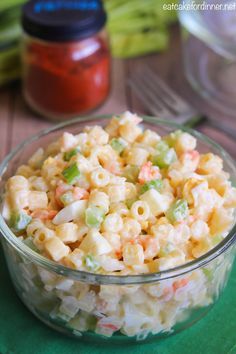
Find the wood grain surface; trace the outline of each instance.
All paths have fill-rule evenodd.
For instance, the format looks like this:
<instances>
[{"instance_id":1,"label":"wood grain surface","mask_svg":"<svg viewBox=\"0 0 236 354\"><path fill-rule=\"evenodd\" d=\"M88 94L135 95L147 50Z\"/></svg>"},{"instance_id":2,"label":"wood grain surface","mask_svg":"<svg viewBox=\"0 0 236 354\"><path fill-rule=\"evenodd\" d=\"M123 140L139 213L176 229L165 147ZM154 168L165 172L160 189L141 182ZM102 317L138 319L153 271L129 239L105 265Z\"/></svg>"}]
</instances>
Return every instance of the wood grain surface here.
<instances>
[{"instance_id":1,"label":"wood grain surface","mask_svg":"<svg viewBox=\"0 0 236 354\"><path fill-rule=\"evenodd\" d=\"M212 107L210 103L205 101L198 96L191 88L184 77L181 53L181 47L179 30L176 25L172 30L172 32L169 49L164 53L145 56L133 59L125 60L114 59L113 63L111 92L105 104L92 114L119 113L127 109L140 113L148 113L141 104L127 85L127 78L131 75L133 70L142 70L142 67L146 65L151 66L160 77L164 78L167 83L176 90L194 106L198 110L217 120L224 120L224 124L231 126L236 130L236 118L227 118ZM20 82L0 90L0 139L1 143L0 154L0 160L17 144L31 135L53 124L53 123L40 117L29 109L22 98ZM220 131L215 129L205 123L196 128L214 139L236 158L235 140L229 137Z\"/></svg>"}]
</instances>

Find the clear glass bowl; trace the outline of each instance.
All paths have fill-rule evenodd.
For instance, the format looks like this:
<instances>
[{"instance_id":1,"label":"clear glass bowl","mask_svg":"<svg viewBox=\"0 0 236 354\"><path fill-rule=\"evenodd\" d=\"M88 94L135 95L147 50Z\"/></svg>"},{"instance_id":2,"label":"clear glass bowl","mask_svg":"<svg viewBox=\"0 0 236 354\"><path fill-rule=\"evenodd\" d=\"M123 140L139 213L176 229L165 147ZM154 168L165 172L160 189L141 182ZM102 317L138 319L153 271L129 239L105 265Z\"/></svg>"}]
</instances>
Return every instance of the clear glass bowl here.
<instances>
[{"instance_id":1,"label":"clear glass bowl","mask_svg":"<svg viewBox=\"0 0 236 354\"><path fill-rule=\"evenodd\" d=\"M2 234L2 243L12 281L19 296L32 313L49 326L61 332L75 337L82 340L104 341L108 340L117 343L124 343L163 338L188 327L201 318L212 306L220 296L227 282L232 266L235 253L236 225L234 225L225 239L213 249L198 259L172 269L161 272L142 275L114 276L95 274L69 269L50 260L31 250L14 235L0 215L0 230ZM106 124L109 117L105 116L96 118L83 118L75 119L46 130L34 136L21 144L7 156L0 166L1 186L1 195L3 195L5 182L14 172L18 166L26 161L39 146L44 146L58 137L66 130L75 133L80 132L85 125ZM198 139L198 148L200 152L212 152L221 156L224 161L224 169L230 173L232 179L236 180L236 167L234 162L228 154L218 145L205 136L195 131L186 129ZM144 117L143 127L152 129L162 135L174 130L184 128L174 123L164 121L151 117ZM109 324L112 318L113 325Z\"/></svg>"},{"instance_id":2,"label":"clear glass bowl","mask_svg":"<svg viewBox=\"0 0 236 354\"><path fill-rule=\"evenodd\" d=\"M235 86L236 72L236 53L235 38L236 16L235 5L229 0L220 3L218 0L198 0L193 2L192 0L181 0L180 4L186 6L179 13L179 18L181 25L182 32L183 54L185 74L188 80L193 87L199 94L210 102L218 111L222 112L231 117L235 117L236 105L236 90ZM221 10L214 10L214 6L222 6Z\"/></svg>"}]
</instances>

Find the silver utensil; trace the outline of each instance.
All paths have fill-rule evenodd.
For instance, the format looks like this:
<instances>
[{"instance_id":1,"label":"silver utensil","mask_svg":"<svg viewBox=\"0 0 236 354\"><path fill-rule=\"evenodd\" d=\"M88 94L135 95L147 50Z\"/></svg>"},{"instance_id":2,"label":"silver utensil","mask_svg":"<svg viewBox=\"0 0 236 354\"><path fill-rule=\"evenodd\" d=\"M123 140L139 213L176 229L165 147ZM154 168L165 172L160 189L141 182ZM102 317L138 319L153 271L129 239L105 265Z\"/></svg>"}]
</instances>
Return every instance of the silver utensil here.
<instances>
[{"instance_id":1,"label":"silver utensil","mask_svg":"<svg viewBox=\"0 0 236 354\"><path fill-rule=\"evenodd\" d=\"M145 67L142 71L134 73L132 77L127 80L128 84L136 95L142 102L149 113L162 118L173 120L180 124L184 124L185 126L192 127L206 119L209 125L222 131L236 140L236 131L217 121L214 121L200 114L189 104L172 89L152 70L148 67Z\"/></svg>"}]
</instances>

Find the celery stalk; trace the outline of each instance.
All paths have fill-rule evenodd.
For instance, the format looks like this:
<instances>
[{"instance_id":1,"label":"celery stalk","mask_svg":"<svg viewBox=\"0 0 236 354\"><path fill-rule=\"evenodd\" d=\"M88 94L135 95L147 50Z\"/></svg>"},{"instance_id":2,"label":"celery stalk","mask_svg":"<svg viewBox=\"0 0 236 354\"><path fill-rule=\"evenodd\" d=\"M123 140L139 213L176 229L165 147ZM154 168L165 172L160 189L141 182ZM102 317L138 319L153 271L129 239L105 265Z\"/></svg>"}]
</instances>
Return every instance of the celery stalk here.
<instances>
[{"instance_id":1,"label":"celery stalk","mask_svg":"<svg viewBox=\"0 0 236 354\"><path fill-rule=\"evenodd\" d=\"M0 5L0 11L2 11L18 5L22 5L27 1L25 0L1 0Z\"/></svg>"},{"instance_id":2,"label":"celery stalk","mask_svg":"<svg viewBox=\"0 0 236 354\"><path fill-rule=\"evenodd\" d=\"M70 159L74 156L75 156L80 152L80 148L78 147L75 148L64 153L63 157L64 161L70 161Z\"/></svg>"},{"instance_id":3,"label":"celery stalk","mask_svg":"<svg viewBox=\"0 0 236 354\"><path fill-rule=\"evenodd\" d=\"M84 266L90 271L95 271L99 269L100 267L99 263L96 261L92 255L86 255L83 260Z\"/></svg>"},{"instance_id":4,"label":"celery stalk","mask_svg":"<svg viewBox=\"0 0 236 354\"><path fill-rule=\"evenodd\" d=\"M146 183L142 186L140 193L142 194L151 189L154 189L158 191L158 193L159 191L160 193L163 188L163 181L159 179L155 179L157 180L153 180Z\"/></svg>"},{"instance_id":5,"label":"celery stalk","mask_svg":"<svg viewBox=\"0 0 236 354\"><path fill-rule=\"evenodd\" d=\"M97 207L94 206L88 207L85 212L85 221L87 226L92 228L93 227L98 228L103 221L104 219L105 214L103 210Z\"/></svg>"},{"instance_id":6,"label":"celery stalk","mask_svg":"<svg viewBox=\"0 0 236 354\"><path fill-rule=\"evenodd\" d=\"M183 199L178 199L180 200L175 201L166 212L166 216L169 220L172 223L180 221L184 219L188 216L188 211L189 213L187 201Z\"/></svg>"},{"instance_id":7,"label":"celery stalk","mask_svg":"<svg viewBox=\"0 0 236 354\"><path fill-rule=\"evenodd\" d=\"M75 183L75 182L80 176L80 171L77 165L77 163L73 163L73 164L63 170L62 173L63 176L67 182L67 183L71 184Z\"/></svg>"},{"instance_id":8,"label":"celery stalk","mask_svg":"<svg viewBox=\"0 0 236 354\"><path fill-rule=\"evenodd\" d=\"M13 212L11 216L9 221L9 225L12 230L16 232L23 231L25 230L27 226L31 221L32 220L31 216L30 216L24 212Z\"/></svg>"}]
</instances>

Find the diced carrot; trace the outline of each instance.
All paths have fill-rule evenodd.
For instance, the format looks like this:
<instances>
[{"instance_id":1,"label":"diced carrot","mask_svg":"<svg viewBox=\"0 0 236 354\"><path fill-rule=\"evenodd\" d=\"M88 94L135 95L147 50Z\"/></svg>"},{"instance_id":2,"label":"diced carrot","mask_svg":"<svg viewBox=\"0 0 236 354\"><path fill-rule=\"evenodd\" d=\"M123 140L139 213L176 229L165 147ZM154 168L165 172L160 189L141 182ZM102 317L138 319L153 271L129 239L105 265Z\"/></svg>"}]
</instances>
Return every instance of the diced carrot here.
<instances>
[{"instance_id":1,"label":"diced carrot","mask_svg":"<svg viewBox=\"0 0 236 354\"><path fill-rule=\"evenodd\" d=\"M107 162L103 164L103 167L108 171L113 174L117 175L120 174L120 170L119 165L117 162L113 161L105 161Z\"/></svg>"},{"instance_id":2,"label":"diced carrot","mask_svg":"<svg viewBox=\"0 0 236 354\"><path fill-rule=\"evenodd\" d=\"M119 250L115 252L117 259L120 259L122 257L122 253L121 250Z\"/></svg>"},{"instance_id":3,"label":"diced carrot","mask_svg":"<svg viewBox=\"0 0 236 354\"><path fill-rule=\"evenodd\" d=\"M197 160L199 159L200 155L198 151L196 150L191 150L193 151L188 151L183 154L182 157L184 159L186 158L192 160L192 161Z\"/></svg>"},{"instance_id":4,"label":"diced carrot","mask_svg":"<svg viewBox=\"0 0 236 354\"><path fill-rule=\"evenodd\" d=\"M174 282L172 286L174 291L176 291L178 289L187 285L189 280L185 278L181 279L180 279Z\"/></svg>"},{"instance_id":5,"label":"diced carrot","mask_svg":"<svg viewBox=\"0 0 236 354\"><path fill-rule=\"evenodd\" d=\"M173 289L170 287L166 287L165 289L164 287L162 298L164 301L168 301L172 298L173 294Z\"/></svg>"},{"instance_id":6,"label":"diced carrot","mask_svg":"<svg viewBox=\"0 0 236 354\"><path fill-rule=\"evenodd\" d=\"M67 191L71 188L71 187L64 183L59 183L55 191L55 196L56 202L57 202L59 206L63 206L63 204L60 199L61 196Z\"/></svg>"},{"instance_id":7,"label":"diced carrot","mask_svg":"<svg viewBox=\"0 0 236 354\"><path fill-rule=\"evenodd\" d=\"M41 209L38 209L34 210L31 214L31 216L34 218L38 218L42 220L52 220L58 212L59 211L53 210Z\"/></svg>"},{"instance_id":8,"label":"diced carrot","mask_svg":"<svg viewBox=\"0 0 236 354\"><path fill-rule=\"evenodd\" d=\"M157 166L153 166L151 161L149 161L142 165L142 166L139 173L138 178L139 182L142 184L143 184L154 179L156 179L160 177L160 174L159 169Z\"/></svg>"},{"instance_id":9,"label":"diced carrot","mask_svg":"<svg viewBox=\"0 0 236 354\"><path fill-rule=\"evenodd\" d=\"M89 192L85 189L77 187L74 187L73 190L73 195L76 200L84 199L84 200L89 198Z\"/></svg>"},{"instance_id":10,"label":"diced carrot","mask_svg":"<svg viewBox=\"0 0 236 354\"><path fill-rule=\"evenodd\" d=\"M192 159L194 160L199 158L200 156L199 152L196 150L194 150L188 153L190 154Z\"/></svg>"},{"instance_id":11,"label":"diced carrot","mask_svg":"<svg viewBox=\"0 0 236 354\"><path fill-rule=\"evenodd\" d=\"M133 245L134 244L136 244L136 240L134 239L132 239L128 241Z\"/></svg>"},{"instance_id":12,"label":"diced carrot","mask_svg":"<svg viewBox=\"0 0 236 354\"><path fill-rule=\"evenodd\" d=\"M107 323L101 323L101 325L98 321L98 326L102 328L107 328L113 330L111 331L116 331L120 328L114 325L115 324Z\"/></svg>"}]
</instances>

